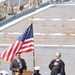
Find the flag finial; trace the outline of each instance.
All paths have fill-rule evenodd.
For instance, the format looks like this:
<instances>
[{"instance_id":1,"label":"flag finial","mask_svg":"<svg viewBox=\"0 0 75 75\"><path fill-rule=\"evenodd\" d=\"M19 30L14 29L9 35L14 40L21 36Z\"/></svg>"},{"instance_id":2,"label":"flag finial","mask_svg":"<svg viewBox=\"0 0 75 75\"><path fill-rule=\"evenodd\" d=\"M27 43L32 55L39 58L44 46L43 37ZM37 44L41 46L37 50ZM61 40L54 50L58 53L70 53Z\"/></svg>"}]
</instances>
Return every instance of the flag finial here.
<instances>
[{"instance_id":1,"label":"flag finial","mask_svg":"<svg viewBox=\"0 0 75 75\"><path fill-rule=\"evenodd\" d=\"M33 24L33 21L34 17L32 15L31 17L31 24Z\"/></svg>"}]
</instances>

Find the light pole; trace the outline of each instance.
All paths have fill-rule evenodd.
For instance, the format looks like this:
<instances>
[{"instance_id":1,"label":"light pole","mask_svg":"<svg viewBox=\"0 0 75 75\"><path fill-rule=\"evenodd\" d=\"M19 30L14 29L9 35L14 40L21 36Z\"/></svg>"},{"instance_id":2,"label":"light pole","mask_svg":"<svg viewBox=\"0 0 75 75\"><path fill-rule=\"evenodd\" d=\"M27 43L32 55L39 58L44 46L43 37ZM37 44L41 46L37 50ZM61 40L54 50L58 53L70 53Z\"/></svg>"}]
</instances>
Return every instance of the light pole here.
<instances>
[{"instance_id":1,"label":"light pole","mask_svg":"<svg viewBox=\"0 0 75 75\"><path fill-rule=\"evenodd\" d=\"M10 0L8 0L8 3L7 12L10 13L10 10L9 12L10 8Z\"/></svg>"},{"instance_id":2,"label":"light pole","mask_svg":"<svg viewBox=\"0 0 75 75\"><path fill-rule=\"evenodd\" d=\"M29 9L31 5L31 0L29 0Z\"/></svg>"},{"instance_id":3,"label":"light pole","mask_svg":"<svg viewBox=\"0 0 75 75\"><path fill-rule=\"evenodd\" d=\"M20 0L19 0L18 7L18 12L21 12L19 11L20 9L20 2L21 4Z\"/></svg>"}]
</instances>

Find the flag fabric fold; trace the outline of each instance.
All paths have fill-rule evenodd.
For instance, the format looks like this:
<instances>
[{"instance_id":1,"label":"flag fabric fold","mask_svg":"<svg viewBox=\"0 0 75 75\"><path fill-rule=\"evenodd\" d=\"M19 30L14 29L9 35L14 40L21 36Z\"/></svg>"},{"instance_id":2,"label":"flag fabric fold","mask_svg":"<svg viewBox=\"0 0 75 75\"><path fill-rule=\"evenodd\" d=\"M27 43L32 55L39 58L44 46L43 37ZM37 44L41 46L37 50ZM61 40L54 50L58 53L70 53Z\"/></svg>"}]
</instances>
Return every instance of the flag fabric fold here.
<instances>
[{"instance_id":1,"label":"flag fabric fold","mask_svg":"<svg viewBox=\"0 0 75 75\"><path fill-rule=\"evenodd\" d=\"M0 54L1 59L5 60L6 61L11 62L14 58L16 52L20 52L22 55L22 53L26 53L34 51L34 42L33 29L33 25L31 24L26 30L25 32L24 30L24 33L18 37L18 39L8 48L2 52Z\"/></svg>"}]
</instances>

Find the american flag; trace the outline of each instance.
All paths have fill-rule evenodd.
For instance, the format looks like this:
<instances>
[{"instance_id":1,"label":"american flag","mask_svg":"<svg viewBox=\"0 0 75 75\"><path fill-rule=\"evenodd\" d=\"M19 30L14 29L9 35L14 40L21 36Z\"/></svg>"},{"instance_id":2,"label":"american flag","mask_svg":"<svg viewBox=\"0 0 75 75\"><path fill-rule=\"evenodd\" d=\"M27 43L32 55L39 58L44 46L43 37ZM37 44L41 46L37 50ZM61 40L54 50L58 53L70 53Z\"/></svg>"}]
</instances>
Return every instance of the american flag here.
<instances>
[{"instance_id":1,"label":"american flag","mask_svg":"<svg viewBox=\"0 0 75 75\"><path fill-rule=\"evenodd\" d=\"M33 25L31 24L21 36L19 36L17 40L8 48L2 52L0 54L1 59L5 60L6 61L11 62L14 58L16 52L25 53L31 52L34 51L34 44L33 31Z\"/></svg>"}]
</instances>

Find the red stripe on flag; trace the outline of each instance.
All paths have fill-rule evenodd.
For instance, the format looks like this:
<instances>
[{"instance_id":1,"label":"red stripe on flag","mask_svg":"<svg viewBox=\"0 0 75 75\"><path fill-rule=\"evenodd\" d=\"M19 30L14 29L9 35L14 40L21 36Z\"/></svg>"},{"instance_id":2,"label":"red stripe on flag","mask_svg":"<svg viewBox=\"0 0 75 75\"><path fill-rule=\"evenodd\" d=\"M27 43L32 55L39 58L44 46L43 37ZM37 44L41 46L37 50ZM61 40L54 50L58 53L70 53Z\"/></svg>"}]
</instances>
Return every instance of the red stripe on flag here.
<instances>
[{"instance_id":1,"label":"red stripe on flag","mask_svg":"<svg viewBox=\"0 0 75 75\"><path fill-rule=\"evenodd\" d=\"M3 60L6 54L7 50L7 49L1 53L1 57Z\"/></svg>"},{"instance_id":2,"label":"red stripe on flag","mask_svg":"<svg viewBox=\"0 0 75 75\"><path fill-rule=\"evenodd\" d=\"M21 47L21 49L23 49L34 46L35 45L31 44L26 46Z\"/></svg>"},{"instance_id":3,"label":"red stripe on flag","mask_svg":"<svg viewBox=\"0 0 75 75\"><path fill-rule=\"evenodd\" d=\"M6 59L4 60L8 61L11 53L12 49L14 45L14 43L11 47L10 46L6 52L6 58L5 56ZM8 52L7 53L7 51L8 51Z\"/></svg>"},{"instance_id":4,"label":"red stripe on flag","mask_svg":"<svg viewBox=\"0 0 75 75\"><path fill-rule=\"evenodd\" d=\"M28 53L34 51L34 49L28 49L30 50L20 51L21 55L23 53Z\"/></svg>"},{"instance_id":5,"label":"red stripe on flag","mask_svg":"<svg viewBox=\"0 0 75 75\"><path fill-rule=\"evenodd\" d=\"M28 44L26 43L34 42L34 40L30 40L32 39L29 40L22 43L24 44Z\"/></svg>"},{"instance_id":6,"label":"red stripe on flag","mask_svg":"<svg viewBox=\"0 0 75 75\"><path fill-rule=\"evenodd\" d=\"M11 58L8 60L12 61L15 55L15 53L19 51L20 47L20 46L22 43L18 41L17 42L19 43L15 44L14 43L14 48L12 53L11 51Z\"/></svg>"}]
</instances>

